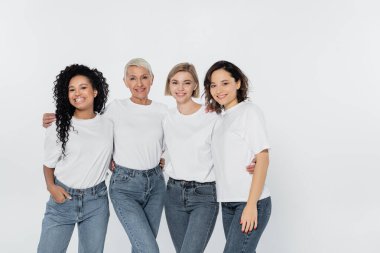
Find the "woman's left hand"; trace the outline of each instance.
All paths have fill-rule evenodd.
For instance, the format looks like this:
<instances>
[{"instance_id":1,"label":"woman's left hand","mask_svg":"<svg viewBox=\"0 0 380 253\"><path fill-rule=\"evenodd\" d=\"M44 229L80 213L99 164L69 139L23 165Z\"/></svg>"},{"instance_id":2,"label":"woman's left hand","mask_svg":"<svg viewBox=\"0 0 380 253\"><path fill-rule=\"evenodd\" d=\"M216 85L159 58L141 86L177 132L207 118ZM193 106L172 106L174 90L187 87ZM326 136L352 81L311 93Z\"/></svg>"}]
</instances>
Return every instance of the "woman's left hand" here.
<instances>
[{"instance_id":1,"label":"woman's left hand","mask_svg":"<svg viewBox=\"0 0 380 253\"><path fill-rule=\"evenodd\" d=\"M247 234L252 231L252 230L257 228L257 205L249 205L248 202L244 209L242 214L240 223L242 226L242 232Z\"/></svg>"}]
</instances>

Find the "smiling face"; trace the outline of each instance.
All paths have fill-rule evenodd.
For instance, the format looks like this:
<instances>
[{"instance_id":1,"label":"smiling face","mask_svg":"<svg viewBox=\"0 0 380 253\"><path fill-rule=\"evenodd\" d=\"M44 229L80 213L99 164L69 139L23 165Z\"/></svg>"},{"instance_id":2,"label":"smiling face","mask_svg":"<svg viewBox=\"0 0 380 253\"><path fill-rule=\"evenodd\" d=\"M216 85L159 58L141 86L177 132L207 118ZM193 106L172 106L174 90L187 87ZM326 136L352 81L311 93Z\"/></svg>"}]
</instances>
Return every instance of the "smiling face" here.
<instances>
[{"instance_id":1,"label":"smiling face","mask_svg":"<svg viewBox=\"0 0 380 253\"><path fill-rule=\"evenodd\" d=\"M153 77L147 69L143 67L135 66L129 66L125 74L124 81L127 86L130 90L132 95L132 99L142 100L143 99L147 99L151 86L153 82Z\"/></svg>"},{"instance_id":2,"label":"smiling face","mask_svg":"<svg viewBox=\"0 0 380 253\"><path fill-rule=\"evenodd\" d=\"M221 105L225 107L223 108L226 110L238 104L237 94L237 90L239 90L240 86L240 81L236 81L229 72L223 69L218 69L212 73L211 77L210 92L214 100Z\"/></svg>"},{"instance_id":3,"label":"smiling face","mask_svg":"<svg viewBox=\"0 0 380 253\"><path fill-rule=\"evenodd\" d=\"M175 99L178 104L182 104L187 102L190 101L192 96L198 85L195 81L190 73L185 71L181 71L179 72L178 72L170 79L169 84L170 93Z\"/></svg>"},{"instance_id":4,"label":"smiling face","mask_svg":"<svg viewBox=\"0 0 380 253\"><path fill-rule=\"evenodd\" d=\"M68 92L68 96L70 104L76 108L76 110L83 111L93 111L94 109L94 99L97 95L97 91L93 89L93 87L89 79L86 76L80 75L79 75L72 77L69 83Z\"/></svg>"}]
</instances>

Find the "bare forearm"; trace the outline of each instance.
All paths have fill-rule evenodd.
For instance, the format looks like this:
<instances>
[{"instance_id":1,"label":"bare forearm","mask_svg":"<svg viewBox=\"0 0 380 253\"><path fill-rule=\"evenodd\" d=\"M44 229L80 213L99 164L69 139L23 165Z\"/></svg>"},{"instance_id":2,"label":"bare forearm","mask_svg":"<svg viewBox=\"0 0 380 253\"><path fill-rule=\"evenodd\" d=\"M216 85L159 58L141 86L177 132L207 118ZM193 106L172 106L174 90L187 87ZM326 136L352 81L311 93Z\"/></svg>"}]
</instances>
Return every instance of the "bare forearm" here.
<instances>
[{"instance_id":1,"label":"bare forearm","mask_svg":"<svg viewBox=\"0 0 380 253\"><path fill-rule=\"evenodd\" d=\"M252 179L252 183L251 184L249 197L247 203L248 205L252 205L256 206L256 204L260 197L265 183L267 172L269 164L269 157L268 150L265 150L260 153L256 155L256 164Z\"/></svg>"},{"instance_id":2,"label":"bare forearm","mask_svg":"<svg viewBox=\"0 0 380 253\"><path fill-rule=\"evenodd\" d=\"M54 180L54 168L52 168L46 167L44 164L43 168L45 180L48 191L50 191L51 187L55 185Z\"/></svg>"}]
</instances>

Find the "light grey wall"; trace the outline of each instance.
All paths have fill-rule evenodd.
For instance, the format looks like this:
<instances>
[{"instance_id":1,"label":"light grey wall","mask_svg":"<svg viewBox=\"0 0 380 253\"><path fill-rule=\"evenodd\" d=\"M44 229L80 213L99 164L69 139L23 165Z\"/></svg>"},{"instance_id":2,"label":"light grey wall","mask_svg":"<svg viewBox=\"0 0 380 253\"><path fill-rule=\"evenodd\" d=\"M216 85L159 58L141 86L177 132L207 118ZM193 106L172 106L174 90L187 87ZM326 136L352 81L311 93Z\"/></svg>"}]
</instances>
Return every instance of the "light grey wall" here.
<instances>
[{"instance_id":1,"label":"light grey wall","mask_svg":"<svg viewBox=\"0 0 380 253\"><path fill-rule=\"evenodd\" d=\"M380 96L380 31L379 1L336 0L306 1L301 0L233 1L110 1L90 0L82 1L2 0L0 4L0 100L2 112L0 137L1 199L0 252L35 252L38 241L45 204L48 197L42 173L42 147L44 132L41 126L41 113L55 109L52 102L52 83L61 69L72 63L82 63L100 69L111 83L111 99L128 97L129 93L122 83L123 66L131 57L143 57L151 62L156 77L150 98L174 106L172 98L163 96L165 77L172 66L178 62L187 61L194 63L202 80L208 67L217 60L224 59L234 62L244 70L254 84L252 98L265 112L272 145L270 169L267 182L272 193L273 207L272 217L260 243L258 252L272 253L379 252L380 212L379 192ZM129 252L129 241L112 210L105 252ZM220 217L206 252L221 252L225 241ZM164 216L158 239L162 252L174 252ZM76 252L77 236L75 232L68 252Z\"/></svg>"}]
</instances>

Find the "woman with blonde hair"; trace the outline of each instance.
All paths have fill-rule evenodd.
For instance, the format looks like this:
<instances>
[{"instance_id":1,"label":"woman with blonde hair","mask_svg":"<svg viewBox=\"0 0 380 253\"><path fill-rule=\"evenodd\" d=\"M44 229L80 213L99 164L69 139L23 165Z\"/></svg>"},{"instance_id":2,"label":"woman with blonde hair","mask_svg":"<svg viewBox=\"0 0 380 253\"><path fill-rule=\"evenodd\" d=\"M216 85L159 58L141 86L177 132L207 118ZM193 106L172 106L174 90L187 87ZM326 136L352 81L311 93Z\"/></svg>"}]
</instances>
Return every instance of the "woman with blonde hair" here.
<instances>
[{"instance_id":1,"label":"woman with blonde hair","mask_svg":"<svg viewBox=\"0 0 380 253\"><path fill-rule=\"evenodd\" d=\"M165 204L165 213L171 237L177 253L200 253L204 251L213 231L219 208L216 196L215 180L211 150L211 136L217 117L216 113L210 112L206 114L204 106L195 102L193 98L199 96L199 83L197 74L193 65L188 63L180 63L173 67L167 78L165 90L165 95L171 95L176 101L178 107L171 109L163 122L166 149L165 153L166 159L165 171L169 178L167 185Z\"/></svg>"}]
</instances>

